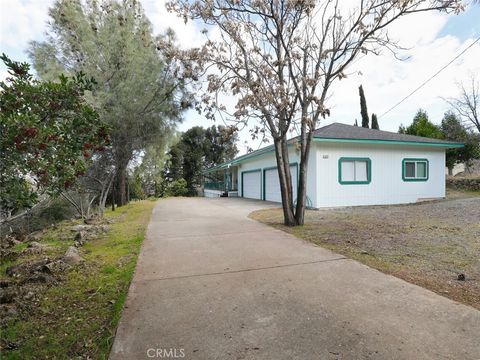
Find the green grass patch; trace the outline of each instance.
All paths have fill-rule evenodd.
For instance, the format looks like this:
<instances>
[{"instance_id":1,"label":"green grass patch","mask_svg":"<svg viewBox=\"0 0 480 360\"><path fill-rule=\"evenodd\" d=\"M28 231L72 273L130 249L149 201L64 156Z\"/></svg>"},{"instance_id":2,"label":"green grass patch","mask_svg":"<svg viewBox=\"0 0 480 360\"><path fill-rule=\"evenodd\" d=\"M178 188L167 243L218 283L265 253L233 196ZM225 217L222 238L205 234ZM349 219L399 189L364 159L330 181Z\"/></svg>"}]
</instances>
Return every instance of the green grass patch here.
<instances>
[{"instance_id":1,"label":"green grass patch","mask_svg":"<svg viewBox=\"0 0 480 360\"><path fill-rule=\"evenodd\" d=\"M106 214L106 218L112 221L108 232L95 239L87 241L81 250L86 262L68 272L65 279L57 285L47 288L41 295L38 306L32 307L32 311L26 319L17 321L5 329L2 334L3 339L18 345L18 349L2 353L2 359L90 358L97 359L107 359L112 344L113 338L125 301L147 225L155 202L147 200L133 203ZM73 239L69 240L62 239L61 234L66 234L72 225L72 221L67 221L45 234L42 242L55 248L55 253L63 251L73 243Z\"/></svg>"}]
</instances>

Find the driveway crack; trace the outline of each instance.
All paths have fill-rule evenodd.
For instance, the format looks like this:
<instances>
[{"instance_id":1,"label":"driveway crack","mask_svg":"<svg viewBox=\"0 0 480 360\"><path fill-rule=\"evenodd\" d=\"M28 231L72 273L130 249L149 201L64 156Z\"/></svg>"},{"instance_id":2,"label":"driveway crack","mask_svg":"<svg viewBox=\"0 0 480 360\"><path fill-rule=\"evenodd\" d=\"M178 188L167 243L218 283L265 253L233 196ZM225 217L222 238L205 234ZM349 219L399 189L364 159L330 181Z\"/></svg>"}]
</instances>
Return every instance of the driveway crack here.
<instances>
[{"instance_id":1,"label":"driveway crack","mask_svg":"<svg viewBox=\"0 0 480 360\"><path fill-rule=\"evenodd\" d=\"M213 276L231 274L257 271L273 269L280 268L292 267L306 265L321 263L331 262L349 259L345 257L338 257L336 258L319 260L315 260L306 262L302 262L286 264L276 265L264 267L249 268L245 269L234 270L230 270L218 272L204 273L196 274L165 277L156 278L141 280L137 281L140 282L161 281L168 280L185 279L199 277Z\"/></svg>"}]
</instances>

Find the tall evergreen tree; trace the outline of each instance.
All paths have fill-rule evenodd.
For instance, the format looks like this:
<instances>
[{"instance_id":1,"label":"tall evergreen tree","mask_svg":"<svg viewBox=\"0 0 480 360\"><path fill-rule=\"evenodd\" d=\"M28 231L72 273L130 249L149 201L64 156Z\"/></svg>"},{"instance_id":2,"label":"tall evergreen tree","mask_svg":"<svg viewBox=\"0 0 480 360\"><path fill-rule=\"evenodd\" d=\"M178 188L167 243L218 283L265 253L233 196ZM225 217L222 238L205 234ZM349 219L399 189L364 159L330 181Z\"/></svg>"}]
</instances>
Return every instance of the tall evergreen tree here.
<instances>
[{"instance_id":1,"label":"tall evergreen tree","mask_svg":"<svg viewBox=\"0 0 480 360\"><path fill-rule=\"evenodd\" d=\"M162 134L169 135L171 129L179 119L187 103L184 81L179 79L173 62L162 50L161 44L171 41L171 35L155 36L150 22L145 15L140 2L134 0L82 1L57 0L49 10L49 27L44 41L30 43L30 56L38 75L43 79L53 79L60 73L69 73L80 71L95 79L96 83L89 101L98 112L101 118L110 126L112 143L111 152L116 174L116 201L121 206L127 201L126 192L127 169L134 156L156 142Z\"/></svg>"},{"instance_id":2,"label":"tall evergreen tree","mask_svg":"<svg viewBox=\"0 0 480 360\"><path fill-rule=\"evenodd\" d=\"M362 123L362 127L367 128L369 128L369 118L366 101L363 88L361 84L359 87L360 103L361 111Z\"/></svg>"},{"instance_id":3,"label":"tall evergreen tree","mask_svg":"<svg viewBox=\"0 0 480 360\"><path fill-rule=\"evenodd\" d=\"M372 113L371 126L372 130L373 129L379 130L379 126L377 117L375 113Z\"/></svg>"}]
</instances>

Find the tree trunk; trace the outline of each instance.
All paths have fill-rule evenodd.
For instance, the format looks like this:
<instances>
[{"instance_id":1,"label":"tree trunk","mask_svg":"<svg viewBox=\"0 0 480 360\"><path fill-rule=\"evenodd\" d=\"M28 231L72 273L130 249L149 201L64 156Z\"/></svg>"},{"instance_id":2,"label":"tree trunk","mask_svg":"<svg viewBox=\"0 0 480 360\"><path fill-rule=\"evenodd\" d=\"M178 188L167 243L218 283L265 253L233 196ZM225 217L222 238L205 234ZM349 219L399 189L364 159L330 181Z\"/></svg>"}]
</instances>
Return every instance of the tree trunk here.
<instances>
[{"instance_id":1,"label":"tree trunk","mask_svg":"<svg viewBox=\"0 0 480 360\"><path fill-rule=\"evenodd\" d=\"M126 166L122 165L117 169L117 171L116 198L118 207L125 205L127 202L127 197L126 193L127 189L126 178L127 177L126 170Z\"/></svg>"},{"instance_id":2,"label":"tree trunk","mask_svg":"<svg viewBox=\"0 0 480 360\"><path fill-rule=\"evenodd\" d=\"M307 134L302 134L301 154L300 159L299 170L299 174L297 196L297 202L296 206L295 215L296 225L304 225L304 217L306 206L306 192L307 172L311 141L313 134L311 131Z\"/></svg>"},{"instance_id":3,"label":"tree trunk","mask_svg":"<svg viewBox=\"0 0 480 360\"><path fill-rule=\"evenodd\" d=\"M287 226L295 226L296 224L293 209L292 190L292 186L290 168L287 143L285 139L279 140L275 139L274 141L275 153L276 151L277 166L279 178L281 192L283 213L284 213L284 224Z\"/></svg>"},{"instance_id":4,"label":"tree trunk","mask_svg":"<svg viewBox=\"0 0 480 360\"><path fill-rule=\"evenodd\" d=\"M107 198L114 181L115 176L115 172L113 172L107 177L106 182L102 183L102 188L100 196L99 205L99 216L103 218L105 209L106 203Z\"/></svg>"}]
</instances>

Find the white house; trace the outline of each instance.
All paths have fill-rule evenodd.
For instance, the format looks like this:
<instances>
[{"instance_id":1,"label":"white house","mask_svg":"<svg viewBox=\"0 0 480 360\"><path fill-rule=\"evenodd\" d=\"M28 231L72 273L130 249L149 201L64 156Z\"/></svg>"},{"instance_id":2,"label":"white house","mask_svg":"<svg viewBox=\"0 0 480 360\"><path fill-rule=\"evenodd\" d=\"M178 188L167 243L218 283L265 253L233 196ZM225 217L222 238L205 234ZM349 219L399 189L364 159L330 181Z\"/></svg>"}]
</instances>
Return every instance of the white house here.
<instances>
[{"instance_id":1,"label":"white house","mask_svg":"<svg viewBox=\"0 0 480 360\"><path fill-rule=\"evenodd\" d=\"M424 199L441 198L445 196L445 151L449 148L462 147L463 144L440 140L376 130L336 123L315 130L308 164L307 189L307 205L314 208L346 206L411 203ZM277 202L281 202L279 182L273 146L268 146L210 169L206 173L204 196L233 196ZM297 191L299 154L296 147L297 137L289 141L289 156L295 200Z\"/></svg>"}]
</instances>

